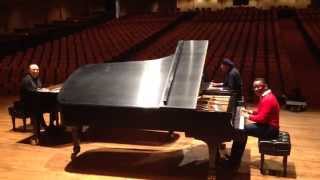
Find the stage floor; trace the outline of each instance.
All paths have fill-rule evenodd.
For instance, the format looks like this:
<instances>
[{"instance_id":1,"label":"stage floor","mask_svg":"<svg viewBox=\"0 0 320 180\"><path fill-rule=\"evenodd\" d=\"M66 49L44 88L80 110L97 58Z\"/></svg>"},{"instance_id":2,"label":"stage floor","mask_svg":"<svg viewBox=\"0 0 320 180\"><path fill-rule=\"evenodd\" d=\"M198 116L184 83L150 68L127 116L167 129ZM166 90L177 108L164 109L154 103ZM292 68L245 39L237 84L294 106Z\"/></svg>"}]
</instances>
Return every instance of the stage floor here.
<instances>
[{"instance_id":1,"label":"stage floor","mask_svg":"<svg viewBox=\"0 0 320 180\"><path fill-rule=\"evenodd\" d=\"M17 132L12 131L11 120L6 109L16 97L2 96L0 103L0 147L1 151L0 172L0 179L23 179L27 178L38 179L159 179L206 179L208 162L208 152L206 144L202 141L187 137L183 132L175 132L175 139L168 139L165 131L130 130L126 129L116 129L101 131L90 129L87 134L83 137L79 156L71 163L70 158L72 147L70 133L58 130L52 133L56 135L43 133L44 141L40 146L29 145L29 139L32 134L30 125L28 125L26 133L22 131L22 121L17 120ZM280 123L281 129L290 133L292 144L292 150L288 160L288 174L286 179L320 179L320 132L318 128L320 124L320 110L309 110L305 112L297 113L282 110ZM260 174L259 168L260 158L257 145L257 139L249 138L248 143L239 172L233 175L227 172L220 173L217 179L281 179L282 167L282 157L266 156L265 167L268 170L265 175ZM222 156L230 151L230 141L226 149L221 151Z\"/></svg>"}]
</instances>

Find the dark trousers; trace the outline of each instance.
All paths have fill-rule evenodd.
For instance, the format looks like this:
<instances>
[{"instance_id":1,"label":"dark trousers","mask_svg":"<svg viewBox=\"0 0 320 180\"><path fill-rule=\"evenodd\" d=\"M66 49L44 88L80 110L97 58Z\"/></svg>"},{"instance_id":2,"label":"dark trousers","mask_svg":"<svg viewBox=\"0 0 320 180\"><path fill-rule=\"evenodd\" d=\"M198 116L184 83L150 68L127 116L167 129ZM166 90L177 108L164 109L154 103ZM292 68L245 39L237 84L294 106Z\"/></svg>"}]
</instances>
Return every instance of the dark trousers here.
<instances>
[{"instance_id":1,"label":"dark trousers","mask_svg":"<svg viewBox=\"0 0 320 180\"><path fill-rule=\"evenodd\" d=\"M279 133L279 129L273 127L269 125L265 124L252 123L245 126L245 135L241 138L233 141L231 152L231 159L229 159L233 162L231 163L240 164L242 156L244 152L247 141L247 137L250 136L256 137L259 138L268 139L277 137Z\"/></svg>"},{"instance_id":2,"label":"dark trousers","mask_svg":"<svg viewBox=\"0 0 320 180\"><path fill-rule=\"evenodd\" d=\"M39 139L40 135L40 127L43 126L44 121L43 117L41 113L36 113L32 112L31 114L30 112L30 117L32 122L33 128L33 133L36 138Z\"/></svg>"}]
</instances>

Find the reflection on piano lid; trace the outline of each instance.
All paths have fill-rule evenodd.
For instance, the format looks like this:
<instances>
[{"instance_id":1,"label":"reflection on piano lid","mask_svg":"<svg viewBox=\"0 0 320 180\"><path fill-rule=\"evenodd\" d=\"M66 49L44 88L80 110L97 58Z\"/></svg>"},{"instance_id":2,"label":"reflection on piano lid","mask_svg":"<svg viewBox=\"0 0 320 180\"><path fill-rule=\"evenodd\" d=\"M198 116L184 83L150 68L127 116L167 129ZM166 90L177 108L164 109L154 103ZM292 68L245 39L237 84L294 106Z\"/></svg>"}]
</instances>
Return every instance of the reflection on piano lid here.
<instances>
[{"instance_id":1,"label":"reflection on piano lid","mask_svg":"<svg viewBox=\"0 0 320 180\"><path fill-rule=\"evenodd\" d=\"M210 94L208 95L213 94L228 95L230 96L233 91L229 88L225 87L221 87L220 85L220 87L212 86L211 82L205 82L207 83L202 83L201 88L202 95L203 94Z\"/></svg>"},{"instance_id":2,"label":"reflection on piano lid","mask_svg":"<svg viewBox=\"0 0 320 180\"><path fill-rule=\"evenodd\" d=\"M222 91L225 89L222 87L209 86L207 89L207 91Z\"/></svg>"},{"instance_id":3,"label":"reflection on piano lid","mask_svg":"<svg viewBox=\"0 0 320 180\"><path fill-rule=\"evenodd\" d=\"M98 106L110 107L151 108L158 109L164 107L190 109L195 109L199 92L206 54L207 53L208 41L179 41L175 54L170 56L154 60L142 61L119 62L85 65L75 71L65 82L58 97L60 104L67 105Z\"/></svg>"}]
</instances>

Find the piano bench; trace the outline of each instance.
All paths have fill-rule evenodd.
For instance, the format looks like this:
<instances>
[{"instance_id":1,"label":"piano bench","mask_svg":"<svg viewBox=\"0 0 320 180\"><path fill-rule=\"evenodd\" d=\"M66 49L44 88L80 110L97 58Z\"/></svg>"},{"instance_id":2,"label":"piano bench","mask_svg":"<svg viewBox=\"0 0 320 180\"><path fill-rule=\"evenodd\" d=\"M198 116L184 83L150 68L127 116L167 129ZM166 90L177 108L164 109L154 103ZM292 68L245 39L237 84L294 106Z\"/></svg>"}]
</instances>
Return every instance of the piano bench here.
<instances>
[{"instance_id":1,"label":"piano bench","mask_svg":"<svg viewBox=\"0 0 320 180\"><path fill-rule=\"evenodd\" d=\"M264 173L263 167L264 163L264 155L283 156L283 175L286 176L287 174L287 159L288 155L290 155L291 148L290 137L289 133L287 132L280 131L278 137L274 139L260 139L258 140L259 152L261 155L260 167L260 171L263 175Z\"/></svg>"},{"instance_id":2,"label":"piano bench","mask_svg":"<svg viewBox=\"0 0 320 180\"><path fill-rule=\"evenodd\" d=\"M297 101L287 100L285 103L285 108L289 110L289 111L296 112L300 112L305 111L307 107L307 103L304 101Z\"/></svg>"},{"instance_id":3,"label":"piano bench","mask_svg":"<svg viewBox=\"0 0 320 180\"><path fill-rule=\"evenodd\" d=\"M26 119L29 118L30 118L29 113L22 109L14 106L10 106L9 108L8 106L8 110L10 117L11 115L13 129L14 131L16 130L15 121L16 118L19 118L23 120L23 130L26 131Z\"/></svg>"}]
</instances>

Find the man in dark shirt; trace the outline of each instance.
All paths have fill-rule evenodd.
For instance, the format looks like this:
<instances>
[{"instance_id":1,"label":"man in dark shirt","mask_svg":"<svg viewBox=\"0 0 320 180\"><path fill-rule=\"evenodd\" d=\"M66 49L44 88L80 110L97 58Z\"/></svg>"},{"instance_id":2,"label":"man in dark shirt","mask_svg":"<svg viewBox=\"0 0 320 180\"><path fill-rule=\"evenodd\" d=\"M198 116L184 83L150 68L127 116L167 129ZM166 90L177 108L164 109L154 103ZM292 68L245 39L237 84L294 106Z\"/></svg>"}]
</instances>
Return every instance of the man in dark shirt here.
<instances>
[{"instance_id":1,"label":"man in dark shirt","mask_svg":"<svg viewBox=\"0 0 320 180\"><path fill-rule=\"evenodd\" d=\"M30 64L32 65L29 65L28 73L23 79L21 85L20 94L20 98L26 109L30 114L34 129L38 129L41 127L34 127L39 125L40 122L40 126L46 128L47 126L45 123L42 113L37 110L40 109L36 106L38 106L37 99L35 98L35 94L37 90L41 88L42 86L41 80L39 78L39 69L38 65L34 64Z\"/></svg>"},{"instance_id":2,"label":"man in dark shirt","mask_svg":"<svg viewBox=\"0 0 320 180\"><path fill-rule=\"evenodd\" d=\"M238 99L241 99L242 95L242 82L240 74L238 70L235 66L235 65L230 59L224 58L220 67L223 72L226 73L223 83L212 83L213 86L222 86L230 89L236 92L237 94Z\"/></svg>"},{"instance_id":3,"label":"man in dark shirt","mask_svg":"<svg viewBox=\"0 0 320 180\"><path fill-rule=\"evenodd\" d=\"M235 92L236 94L236 100L241 102L242 100L242 82L240 74L235 65L230 59L226 58L224 58L220 66L221 70L225 73L225 75L223 83L218 83L212 82L211 85L214 86L221 86L225 88L227 88ZM220 144L219 149L225 149L226 147L226 145L224 144ZM218 155L216 156L220 157L219 152L218 150Z\"/></svg>"}]
</instances>

